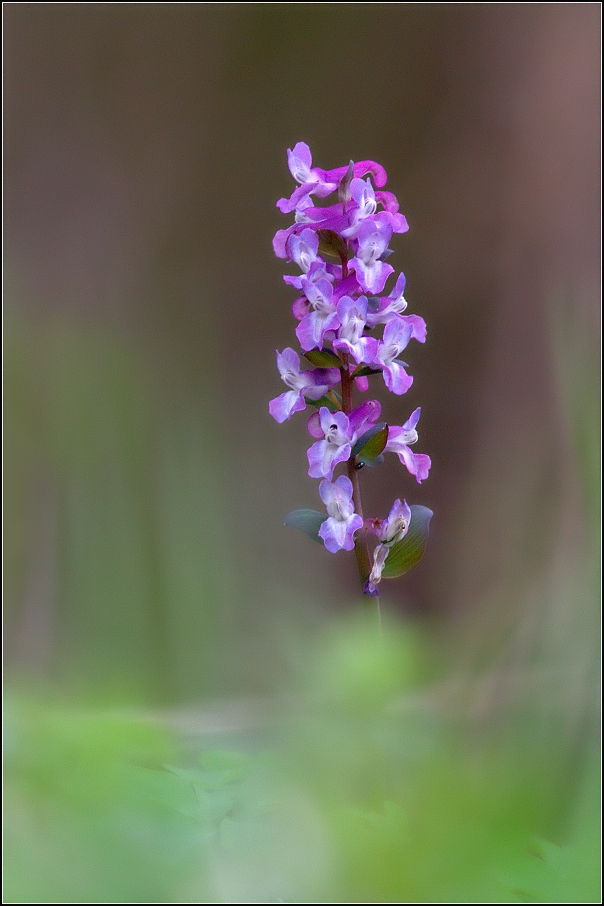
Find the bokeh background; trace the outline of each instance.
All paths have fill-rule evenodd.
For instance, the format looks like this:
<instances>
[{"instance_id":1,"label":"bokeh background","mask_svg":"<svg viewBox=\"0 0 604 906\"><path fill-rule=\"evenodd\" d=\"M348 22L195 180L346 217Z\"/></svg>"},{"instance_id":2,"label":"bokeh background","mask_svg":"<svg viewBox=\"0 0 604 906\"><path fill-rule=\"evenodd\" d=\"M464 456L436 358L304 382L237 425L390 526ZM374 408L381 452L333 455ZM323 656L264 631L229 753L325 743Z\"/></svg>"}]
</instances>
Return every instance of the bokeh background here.
<instances>
[{"instance_id":1,"label":"bokeh background","mask_svg":"<svg viewBox=\"0 0 604 906\"><path fill-rule=\"evenodd\" d=\"M313 636L328 622L349 612L359 598L352 554L332 556L282 524L291 508L318 506L316 482L307 477L305 417L278 426L268 415L268 400L282 392L274 351L293 344L292 291L282 281L283 263L272 256L271 236L288 222L274 203L293 189L285 152L300 140L310 144L316 164L326 169L369 157L383 163L411 230L395 239L392 263L406 274L409 310L426 318L429 341L408 351L414 385L405 397L384 399L386 417L399 425L418 404L422 410L419 450L432 456L431 477L419 488L395 460L363 478L368 513L384 516L397 495L434 510L427 555L409 575L384 585L384 611L420 631L431 660L425 678L445 713L462 713L474 726L519 715L556 744L555 760L566 790L576 782L589 741L597 737L599 625L600 4L8 4L4 5L5 395L5 665L8 688L29 688L82 702L170 707L277 694L293 681Z\"/></svg>"}]
</instances>

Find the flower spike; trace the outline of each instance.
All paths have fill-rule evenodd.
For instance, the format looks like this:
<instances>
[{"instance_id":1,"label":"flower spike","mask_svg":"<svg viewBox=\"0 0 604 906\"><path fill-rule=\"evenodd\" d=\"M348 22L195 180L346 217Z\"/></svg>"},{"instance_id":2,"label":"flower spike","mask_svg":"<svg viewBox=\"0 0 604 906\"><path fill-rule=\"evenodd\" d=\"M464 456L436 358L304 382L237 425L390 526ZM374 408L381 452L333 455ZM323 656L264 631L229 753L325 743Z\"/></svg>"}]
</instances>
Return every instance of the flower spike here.
<instances>
[{"instance_id":1,"label":"flower spike","mask_svg":"<svg viewBox=\"0 0 604 906\"><path fill-rule=\"evenodd\" d=\"M395 269L385 261L393 234L404 233L409 227L394 194L383 189L387 180L386 171L375 161L367 160L328 170L314 166L309 145L300 141L288 153L288 169L298 185L289 198L281 198L276 204L282 213L294 215L294 224L277 232L272 243L276 255L297 265L300 275L284 275L284 281L299 293L291 308L298 323L295 332L306 361L317 368L303 368L298 352L288 347L277 353L277 368L288 390L269 402L269 412L280 424L309 405L316 407L306 425L314 441L308 449L308 476L321 480L318 491L327 513L298 509L285 520L320 542L331 552L355 550L361 585L366 596L377 599L382 578L399 576L418 561L425 547L431 510L396 499L386 519L363 519L359 473L362 466L379 466L386 453L394 453L419 484L429 476L430 456L409 449L419 439L416 428L421 410L417 408L402 426L389 425L381 418L381 404L373 399L353 405L353 392L367 392L371 376L382 374L386 388L399 397L405 393L414 380L399 357L412 339L425 343L427 326L421 316L406 314L405 277L400 273L387 295L385 286ZM337 196L333 202L317 206L314 199L324 199L333 194ZM347 472L334 478L334 471L340 467Z\"/></svg>"}]
</instances>

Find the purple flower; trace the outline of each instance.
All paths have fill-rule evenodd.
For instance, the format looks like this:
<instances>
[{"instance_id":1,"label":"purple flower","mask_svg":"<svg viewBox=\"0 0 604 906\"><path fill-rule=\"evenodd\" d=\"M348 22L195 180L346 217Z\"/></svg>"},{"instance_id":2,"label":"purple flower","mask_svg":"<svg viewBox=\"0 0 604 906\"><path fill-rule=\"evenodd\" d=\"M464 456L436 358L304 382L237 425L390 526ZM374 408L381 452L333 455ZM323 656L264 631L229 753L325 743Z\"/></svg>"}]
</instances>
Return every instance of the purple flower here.
<instances>
[{"instance_id":1,"label":"purple flower","mask_svg":"<svg viewBox=\"0 0 604 906\"><path fill-rule=\"evenodd\" d=\"M307 272L297 276L293 275L283 275L284 282L300 291L304 291L304 287L305 283L314 283L321 279L333 282L333 276L328 272L326 263L319 258L311 263Z\"/></svg>"},{"instance_id":2,"label":"purple flower","mask_svg":"<svg viewBox=\"0 0 604 906\"><path fill-rule=\"evenodd\" d=\"M391 547L405 536L408 530L411 519L411 511L405 500L401 503L399 498L393 504L387 519L382 521L379 530L378 536L380 543L388 547Z\"/></svg>"},{"instance_id":3,"label":"purple flower","mask_svg":"<svg viewBox=\"0 0 604 906\"><path fill-rule=\"evenodd\" d=\"M418 439L416 427L422 409L418 407L402 427L396 426L390 426L385 451L397 453L401 462L405 465L410 473L415 476L418 483L427 478L431 465L430 457L425 454L415 454L409 449L410 445L416 443Z\"/></svg>"},{"instance_id":4,"label":"purple flower","mask_svg":"<svg viewBox=\"0 0 604 906\"><path fill-rule=\"evenodd\" d=\"M386 184L387 180L387 175L385 170L381 165L374 161L370 160L365 160L357 163L353 163L353 170L352 174L354 178L360 178L368 174L371 175L376 186L380 188ZM338 184L346 177L349 170L350 165L326 171L322 169L323 178L328 179Z\"/></svg>"},{"instance_id":5,"label":"purple flower","mask_svg":"<svg viewBox=\"0 0 604 906\"><path fill-rule=\"evenodd\" d=\"M323 439L319 440L310 447L307 453L309 465L308 476L316 478L322 477L331 480L335 466L341 462L347 461L350 457L352 444L356 438L351 428L348 416L340 411L332 413L326 407L322 407L319 412L320 425Z\"/></svg>"},{"instance_id":6,"label":"purple flower","mask_svg":"<svg viewBox=\"0 0 604 906\"><path fill-rule=\"evenodd\" d=\"M346 238L354 238L358 233L361 223L367 218L375 214L377 210L377 202L374 190L369 179L365 180L359 179L352 179L350 186L351 201L348 207L350 208L349 219L349 226L341 231L341 235Z\"/></svg>"},{"instance_id":7,"label":"purple flower","mask_svg":"<svg viewBox=\"0 0 604 906\"><path fill-rule=\"evenodd\" d=\"M308 351L314 348L322 348L324 332L339 327L340 323L339 318L333 298L333 286L325 277L315 281L302 278L302 284L300 288L304 291L310 305L311 309L301 320L296 329L296 335L303 350Z\"/></svg>"},{"instance_id":8,"label":"purple flower","mask_svg":"<svg viewBox=\"0 0 604 906\"><path fill-rule=\"evenodd\" d=\"M402 315L399 319L411 326L411 338L415 339L422 343L425 343L427 331L426 324L423 318L417 315Z\"/></svg>"},{"instance_id":9,"label":"purple flower","mask_svg":"<svg viewBox=\"0 0 604 906\"><path fill-rule=\"evenodd\" d=\"M384 380L388 389L397 395L401 395L407 391L413 382L413 378L405 370L403 363L394 360L405 349L412 335L413 330L412 325L404 321L401 316L389 321L384 330L383 339L380 343L375 357L372 363L375 367L382 367Z\"/></svg>"},{"instance_id":10,"label":"purple flower","mask_svg":"<svg viewBox=\"0 0 604 906\"><path fill-rule=\"evenodd\" d=\"M388 191L379 191L375 193L375 197L378 202L382 204L385 210L390 213L398 213L399 209L399 204L395 195Z\"/></svg>"},{"instance_id":11,"label":"purple flower","mask_svg":"<svg viewBox=\"0 0 604 906\"><path fill-rule=\"evenodd\" d=\"M385 324L392 319L393 316L400 315L404 312L407 307L407 303L403 295L406 282L405 274L401 273L398 277L395 285L389 295L379 300L379 308L375 311L369 311L367 318L367 323L372 327L382 323Z\"/></svg>"},{"instance_id":12,"label":"purple flower","mask_svg":"<svg viewBox=\"0 0 604 906\"><path fill-rule=\"evenodd\" d=\"M323 439L325 435L321 425L319 412L315 410L309 417L307 423L307 429L309 434L316 439Z\"/></svg>"},{"instance_id":13,"label":"purple flower","mask_svg":"<svg viewBox=\"0 0 604 906\"><path fill-rule=\"evenodd\" d=\"M347 172L348 167L343 167L330 170L324 170L320 168L312 168L312 158L309 146L305 142L300 142L295 145L294 150L288 149L288 164L291 174L300 185L292 194L289 199L283 198L277 202L277 207L284 213L304 209L307 205L308 196L313 194L321 198L325 197L337 189L338 185ZM353 174L357 177L370 173L374 176L375 184L380 187L386 184L387 178L384 168L375 162L369 160L353 164Z\"/></svg>"},{"instance_id":14,"label":"purple flower","mask_svg":"<svg viewBox=\"0 0 604 906\"><path fill-rule=\"evenodd\" d=\"M334 350L351 354L357 363L368 363L373 361L378 350L378 341L373 338L365 337L363 334L367 318L367 296L361 296L355 300L348 296L343 296L338 303L337 310L339 321L338 339L333 342Z\"/></svg>"},{"instance_id":15,"label":"purple flower","mask_svg":"<svg viewBox=\"0 0 604 906\"><path fill-rule=\"evenodd\" d=\"M392 213L389 211L381 211L375 217L375 221L380 221L389 226L394 233L405 233L409 228L406 219L403 214L396 213Z\"/></svg>"},{"instance_id":16,"label":"purple flower","mask_svg":"<svg viewBox=\"0 0 604 906\"><path fill-rule=\"evenodd\" d=\"M300 360L298 355L292 348L285 348L282 354L277 351L277 364L282 380L291 390L270 401L269 406L269 412L279 424L290 418L294 412L303 410L306 406L305 397L312 400L318 400L328 392L331 387L339 381L340 373L338 369L316 369L302 372L300 368Z\"/></svg>"},{"instance_id":17,"label":"purple flower","mask_svg":"<svg viewBox=\"0 0 604 906\"><path fill-rule=\"evenodd\" d=\"M389 275L393 273L394 269L380 259L386 250L393 231L391 226L376 218L370 218L362 222L357 235L358 247L357 254L350 262L350 267L355 270L360 285L363 291L373 294L381 292Z\"/></svg>"},{"instance_id":18,"label":"purple flower","mask_svg":"<svg viewBox=\"0 0 604 906\"><path fill-rule=\"evenodd\" d=\"M292 312L298 321L301 321L311 311L309 300L304 296L296 299L292 306Z\"/></svg>"},{"instance_id":19,"label":"purple flower","mask_svg":"<svg viewBox=\"0 0 604 906\"><path fill-rule=\"evenodd\" d=\"M312 169L312 157L308 145L303 142L298 142L292 150L288 149L288 164L291 174L300 185L288 199L282 198L277 203L277 207L284 213L288 213L294 210L300 205L304 205L305 199L312 193L324 198L337 188L337 183L325 182L319 169Z\"/></svg>"},{"instance_id":20,"label":"purple flower","mask_svg":"<svg viewBox=\"0 0 604 906\"><path fill-rule=\"evenodd\" d=\"M356 437L360 437L369 427L377 422L381 413L381 404L376 400L368 400L360 406L352 410L349 416L350 425Z\"/></svg>"},{"instance_id":21,"label":"purple flower","mask_svg":"<svg viewBox=\"0 0 604 906\"><path fill-rule=\"evenodd\" d=\"M304 227L305 226L298 223L295 223L288 228L277 231L273 239L273 249L277 257L286 259L289 258L288 243L291 235L301 232Z\"/></svg>"},{"instance_id":22,"label":"purple flower","mask_svg":"<svg viewBox=\"0 0 604 906\"><path fill-rule=\"evenodd\" d=\"M389 548L382 544L378 544L375 549L373 555L373 562L371 571L369 577L365 583L363 590L365 594L375 597L379 596L378 585L380 581L385 562L389 552Z\"/></svg>"},{"instance_id":23,"label":"purple flower","mask_svg":"<svg viewBox=\"0 0 604 906\"><path fill-rule=\"evenodd\" d=\"M327 509L328 517L322 524L318 533L323 540L326 548L333 553L341 549L350 550L354 548L354 533L363 526L363 521L360 516L355 513L352 498L353 491L352 484L349 478L345 476L339 476L334 483L324 480L319 487L319 493Z\"/></svg>"},{"instance_id":24,"label":"purple flower","mask_svg":"<svg viewBox=\"0 0 604 906\"><path fill-rule=\"evenodd\" d=\"M349 427L355 439L361 436L369 427L377 422L381 413L381 404L376 400L367 400L360 406L352 410L349 415ZM325 433L321 425L319 412L315 411L308 419L307 427L311 436L317 439L324 439Z\"/></svg>"},{"instance_id":25,"label":"purple flower","mask_svg":"<svg viewBox=\"0 0 604 906\"><path fill-rule=\"evenodd\" d=\"M426 338L426 325L424 319L416 315L402 315L408 305L403 294L405 286L405 276L401 273L396 282L395 286L389 295L379 300L379 307L375 310L367 312L367 324L372 328L381 323L386 324L396 317L411 326L410 338L414 338L423 343Z\"/></svg>"},{"instance_id":26,"label":"purple flower","mask_svg":"<svg viewBox=\"0 0 604 906\"><path fill-rule=\"evenodd\" d=\"M296 211L296 221L316 230L321 229L330 229L339 233L346 228L348 224L348 220L345 214L342 213L342 204L330 205L332 206L316 207L310 205L302 210Z\"/></svg>"},{"instance_id":27,"label":"purple flower","mask_svg":"<svg viewBox=\"0 0 604 906\"><path fill-rule=\"evenodd\" d=\"M290 258L297 264L304 273L308 273L311 267L318 259L317 255L318 251L318 237L316 232L310 229L304 229L299 235L292 233L288 241L287 246ZM320 259L320 264L325 264Z\"/></svg>"},{"instance_id":28,"label":"purple flower","mask_svg":"<svg viewBox=\"0 0 604 906\"><path fill-rule=\"evenodd\" d=\"M377 586L381 579L382 573L390 548L404 537L408 531L411 519L411 511L405 500L401 503L399 498L394 503L386 520L384 520L373 530L378 536L380 542L374 549L372 570L365 586L365 593L374 596L378 595Z\"/></svg>"}]
</instances>

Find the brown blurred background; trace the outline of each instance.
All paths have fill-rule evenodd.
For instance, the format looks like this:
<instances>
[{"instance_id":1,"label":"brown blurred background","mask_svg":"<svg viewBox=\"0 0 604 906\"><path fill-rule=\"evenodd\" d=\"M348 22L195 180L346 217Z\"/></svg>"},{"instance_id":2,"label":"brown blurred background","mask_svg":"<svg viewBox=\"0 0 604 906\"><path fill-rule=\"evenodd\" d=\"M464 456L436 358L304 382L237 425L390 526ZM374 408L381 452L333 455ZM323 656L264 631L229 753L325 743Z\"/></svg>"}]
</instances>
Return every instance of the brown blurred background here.
<instances>
[{"instance_id":1,"label":"brown blurred background","mask_svg":"<svg viewBox=\"0 0 604 906\"><path fill-rule=\"evenodd\" d=\"M575 704L589 698L597 648L600 169L600 5L593 4L7 4L4 8L5 88L5 418L6 660L9 676L29 676L104 695L170 702L278 687L296 661L297 641L328 615L348 609L357 592L354 564L344 553L334 557L281 525L289 509L318 506L316 482L306 476L304 416L278 427L268 415L268 400L282 391L274 351L294 343L291 294L270 244L275 231L288 223L274 203L292 190L285 150L302 140L310 145L316 165L328 168L371 157L383 164L411 229L396 240L392 264L407 275L409 310L426 318L429 342L408 350L414 388L402 399L379 392L388 419L399 424L421 404L419 451L432 456L431 478L419 488L396 461L363 477L368 513L383 516L396 495L434 509L430 545L420 566L385 589L385 608L423 622L457 674L475 670L487 676L473 703L479 710L509 687L516 667L530 665L539 686Z\"/></svg>"}]
</instances>

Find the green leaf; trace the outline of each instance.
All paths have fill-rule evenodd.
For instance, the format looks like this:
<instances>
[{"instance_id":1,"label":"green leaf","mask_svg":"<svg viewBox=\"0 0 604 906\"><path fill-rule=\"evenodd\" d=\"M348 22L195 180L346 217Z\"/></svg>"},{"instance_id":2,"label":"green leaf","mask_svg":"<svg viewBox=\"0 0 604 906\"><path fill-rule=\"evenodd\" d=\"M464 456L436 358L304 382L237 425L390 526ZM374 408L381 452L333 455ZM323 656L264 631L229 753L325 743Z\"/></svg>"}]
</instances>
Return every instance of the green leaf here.
<instances>
[{"instance_id":1,"label":"green leaf","mask_svg":"<svg viewBox=\"0 0 604 906\"><path fill-rule=\"evenodd\" d=\"M433 514L429 508L419 505L410 506L411 514L411 520L408 532L401 540L392 546L386 560L382 574L382 578L395 578L405 573L415 565L421 558L424 552L428 538L430 520Z\"/></svg>"},{"instance_id":2,"label":"green leaf","mask_svg":"<svg viewBox=\"0 0 604 906\"><path fill-rule=\"evenodd\" d=\"M342 368L342 362L338 356L328 349L322 349L320 350L314 350L304 353L304 357L312 364L317 367L324 368Z\"/></svg>"},{"instance_id":3,"label":"green leaf","mask_svg":"<svg viewBox=\"0 0 604 906\"><path fill-rule=\"evenodd\" d=\"M319 528L324 521L328 518L325 513L321 513L311 509L300 509L290 512L286 517L284 523L286 525L292 526L307 535L313 540L322 543L318 535Z\"/></svg>"},{"instance_id":4,"label":"green leaf","mask_svg":"<svg viewBox=\"0 0 604 906\"><path fill-rule=\"evenodd\" d=\"M388 438L388 425L384 422L380 422L373 426L361 436L352 448L351 455L358 457L364 461L378 457L385 448Z\"/></svg>"},{"instance_id":5,"label":"green leaf","mask_svg":"<svg viewBox=\"0 0 604 906\"><path fill-rule=\"evenodd\" d=\"M374 369L368 366L360 366L353 372L353 377L358 377L367 376L375 374L381 373L381 369Z\"/></svg>"},{"instance_id":6,"label":"green leaf","mask_svg":"<svg viewBox=\"0 0 604 906\"><path fill-rule=\"evenodd\" d=\"M374 468L378 467L382 465L384 461L384 456L381 454L374 458L365 458L362 456L357 456L356 468L359 469L365 466L369 467Z\"/></svg>"},{"instance_id":7,"label":"green leaf","mask_svg":"<svg viewBox=\"0 0 604 906\"><path fill-rule=\"evenodd\" d=\"M307 404L314 406L318 409L324 406L328 408L330 412L340 411L342 408L342 399L340 394L332 390L330 392L331 396L324 396L317 400L311 400L305 397L305 400Z\"/></svg>"},{"instance_id":8,"label":"green leaf","mask_svg":"<svg viewBox=\"0 0 604 906\"><path fill-rule=\"evenodd\" d=\"M317 232L319 243L318 250L321 255L325 255L339 259L343 258L347 258L347 248L346 243L335 231L327 229L319 229Z\"/></svg>"}]
</instances>

